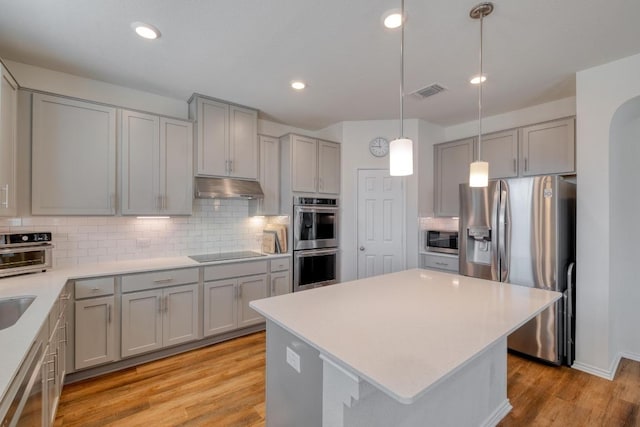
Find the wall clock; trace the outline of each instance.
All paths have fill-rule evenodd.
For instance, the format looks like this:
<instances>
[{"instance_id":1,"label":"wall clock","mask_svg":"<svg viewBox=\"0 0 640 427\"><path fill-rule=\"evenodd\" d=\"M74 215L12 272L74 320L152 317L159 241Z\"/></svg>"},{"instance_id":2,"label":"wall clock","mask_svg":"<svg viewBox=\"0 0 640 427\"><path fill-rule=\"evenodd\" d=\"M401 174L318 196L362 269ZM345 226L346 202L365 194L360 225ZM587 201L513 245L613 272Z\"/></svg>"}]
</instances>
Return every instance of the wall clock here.
<instances>
[{"instance_id":1,"label":"wall clock","mask_svg":"<svg viewBox=\"0 0 640 427\"><path fill-rule=\"evenodd\" d=\"M372 155L376 157L382 157L386 156L389 152L389 141L382 137L376 137L369 142L369 150Z\"/></svg>"}]
</instances>

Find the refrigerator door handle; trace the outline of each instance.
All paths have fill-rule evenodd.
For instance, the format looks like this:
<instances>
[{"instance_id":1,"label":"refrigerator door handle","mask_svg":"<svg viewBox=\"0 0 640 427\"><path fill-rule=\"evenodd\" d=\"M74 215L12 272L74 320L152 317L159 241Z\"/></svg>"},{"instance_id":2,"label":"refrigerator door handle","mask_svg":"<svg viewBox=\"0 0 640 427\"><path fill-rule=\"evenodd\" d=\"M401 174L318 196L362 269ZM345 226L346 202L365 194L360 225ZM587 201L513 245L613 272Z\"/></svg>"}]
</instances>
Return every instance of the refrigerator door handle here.
<instances>
[{"instance_id":1,"label":"refrigerator door handle","mask_svg":"<svg viewBox=\"0 0 640 427\"><path fill-rule=\"evenodd\" d=\"M567 269L567 288L565 292L566 297L565 320L565 343L566 349L565 353L566 357L566 364L570 366L572 365L574 358L574 345L573 341L574 339L573 335L574 321L574 288L575 284L573 279L574 275L575 262L572 262Z\"/></svg>"},{"instance_id":2,"label":"refrigerator door handle","mask_svg":"<svg viewBox=\"0 0 640 427\"><path fill-rule=\"evenodd\" d=\"M506 211L508 200L506 186L507 185L501 182L500 200L500 204L498 222L499 226L498 233L498 241L500 268L500 281L507 281L509 274L509 263L507 259L507 252L506 244L507 240L506 235L507 224Z\"/></svg>"},{"instance_id":3,"label":"refrigerator door handle","mask_svg":"<svg viewBox=\"0 0 640 427\"><path fill-rule=\"evenodd\" d=\"M493 256L492 264L492 270L493 280L501 281L501 271L499 249L500 221L499 216L500 202L500 189L502 181L498 181L496 185L493 196L493 207L491 221L492 234L491 239L491 248Z\"/></svg>"}]
</instances>

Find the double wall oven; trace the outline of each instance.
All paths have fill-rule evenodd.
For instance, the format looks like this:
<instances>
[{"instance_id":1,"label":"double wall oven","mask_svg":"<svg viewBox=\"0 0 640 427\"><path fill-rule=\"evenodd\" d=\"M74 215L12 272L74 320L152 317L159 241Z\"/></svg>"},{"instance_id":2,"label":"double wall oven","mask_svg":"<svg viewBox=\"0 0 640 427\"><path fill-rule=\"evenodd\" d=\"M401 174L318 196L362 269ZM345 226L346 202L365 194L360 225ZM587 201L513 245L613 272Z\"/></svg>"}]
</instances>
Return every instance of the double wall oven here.
<instances>
[{"instance_id":1,"label":"double wall oven","mask_svg":"<svg viewBox=\"0 0 640 427\"><path fill-rule=\"evenodd\" d=\"M339 251L338 246L339 214L338 199L295 196L293 200L293 247L294 263L293 288L294 292L337 283L339 279Z\"/></svg>"}]
</instances>

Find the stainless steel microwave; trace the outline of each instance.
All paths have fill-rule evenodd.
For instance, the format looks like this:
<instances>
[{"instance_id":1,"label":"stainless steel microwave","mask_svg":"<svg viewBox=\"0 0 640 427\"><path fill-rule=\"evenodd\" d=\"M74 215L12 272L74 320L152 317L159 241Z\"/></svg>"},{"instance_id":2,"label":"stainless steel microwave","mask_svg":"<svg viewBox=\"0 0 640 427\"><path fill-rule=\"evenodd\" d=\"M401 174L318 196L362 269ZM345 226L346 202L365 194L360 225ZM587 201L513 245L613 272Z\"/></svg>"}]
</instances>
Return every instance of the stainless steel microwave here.
<instances>
[{"instance_id":1,"label":"stainless steel microwave","mask_svg":"<svg viewBox=\"0 0 640 427\"><path fill-rule=\"evenodd\" d=\"M429 252L434 252L452 254L458 254L458 231L430 230L426 230L424 236L425 250Z\"/></svg>"}]
</instances>

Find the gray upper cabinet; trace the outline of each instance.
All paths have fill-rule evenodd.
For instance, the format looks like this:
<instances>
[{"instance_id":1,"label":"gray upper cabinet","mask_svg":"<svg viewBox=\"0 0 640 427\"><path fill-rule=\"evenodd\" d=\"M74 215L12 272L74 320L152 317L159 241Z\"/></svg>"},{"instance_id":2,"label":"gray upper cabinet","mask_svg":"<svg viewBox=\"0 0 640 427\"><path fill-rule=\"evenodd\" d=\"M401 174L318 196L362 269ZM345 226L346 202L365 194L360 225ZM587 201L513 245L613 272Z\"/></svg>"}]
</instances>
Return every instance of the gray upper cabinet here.
<instances>
[{"instance_id":1,"label":"gray upper cabinet","mask_svg":"<svg viewBox=\"0 0 640 427\"><path fill-rule=\"evenodd\" d=\"M318 140L318 192L328 194L340 194L340 145L333 142Z\"/></svg>"},{"instance_id":2,"label":"gray upper cabinet","mask_svg":"<svg viewBox=\"0 0 640 427\"><path fill-rule=\"evenodd\" d=\"M330 194L335 195L340 193L341 148L339 143L331 142L294 134L289 134L281 137L281 156L282 162L281 191L288 196L290 192L299 193ZM290 203L289 199L286 203Z\"/></svg>"},{"instance_id":3,"label":"gray upper cabinet","mask_svg":"<svg viewBox=\"0 0 640 427\"><path fill-rule=\"evenodd\" d=\"M489 163L489 179L517 177L518 175L518 130L510 130L483 135L482 139L481 154L481 159Z\"/></svg>"},{"instance_id":4,"label":"gray upper cabinet","mask_svg":"<svg viewBox=\"0 0 640 427\"><path fill-rule=\"evenodd\" d=\"M521 142L521 175L525 176L549 174L575 173L575 118L568 118L520 128Z\"/></svg>"},{"instance_id":5,"label":"gray upper cabinet","mask_svg":"<svg viewBox=\"0 0 640 427\"><path fill-rule=\"evenodd\" d=\"M102 105L59 97L40 94L33 94L32 137L32 214L37 215L115 215L116 183L116 109Z\"/></svg>"},{"instance_id":6,"label":"gray upper cabinet","mask_svg":"<svg viewBox=\"0 0 640 427\"><path fill-rule=\"evenodd\" d=\"M192 126L190 122L131 111L123 110L121 118L121 176L122 188L121 195L122 213L126 215L190 215L192 211L192 131Z\"/></svg>"},{"instance_id":7,"label":"gray upper cabinet","mask_svg":"<svg viewBox=\"0 0 640 427\"><path fill-rule=\"evenodd\" d=\"M198 95L191 98L189 105L190 118L197 120L196 129L195 171L196 175L230 177L256 180L258 176L258 159L259 151L257 133L257 111L255 110L229 104Z\"/></svg>"},{"instance_id":8,"label":"gray upper cabinet","mask_svg":"<svg viewBox=\"0 0 640 427\"><path fill-rule=\"evenodd\" d=\"M279 215L280 189L280 143L278 138L262 135L259 136L260 148L260 183L264 193L264 197L260 202L260 215Z\"/></svg>"},{"instance_id":9,"label":"gray upper cabinet","mask_svg":"<svg viewBox=\"0 0 640 427\"><path fill-rule=\"evenodd\" d=\"M435 215L440 216L459 216L459 184L468 182L469 172L469 164L474 160L474 138L462 139L464 140L455 141L434 145L434 151Z\"/></svg>"},{"instance_id":10,"label":"gray upper cabinet","mask_svg":"<svg viewBox=\"0 0 640 427\"><path fill-rule=\"evenodd\" d=\"M482 135L481 158L489 163L489 179L551 174L568 174L575 173L575 118L567 118L529 126ZM477 149L477 137L434 145L434 199L434 215L439 216L459 216L459 183L468 182L469 165L474 159L474 149Z\"/></svg>"},{"instance_id":11,"label":"gray upper cabinet","mask_svg":"<svg viewBox=\"0 0 640 427\"><path fill-rule=\"evenodd\" d=\"M0 216L17 216L16 199L16 188L17 180L16 175L17 127L17 92L18 86L0 61Z\"/></svg>"},{"instance_id":12,"label":"gray upper cabinet","mask_svg":"<svg viewBox=\"0 0 640 427\"><path fill-rule=\"evenodd\" d=\"M296 192L316 192L317 186L317 140L310 138L296 135L292 135L291 139L292 149L292 190Z\"/></svg>"}]
</instances>

